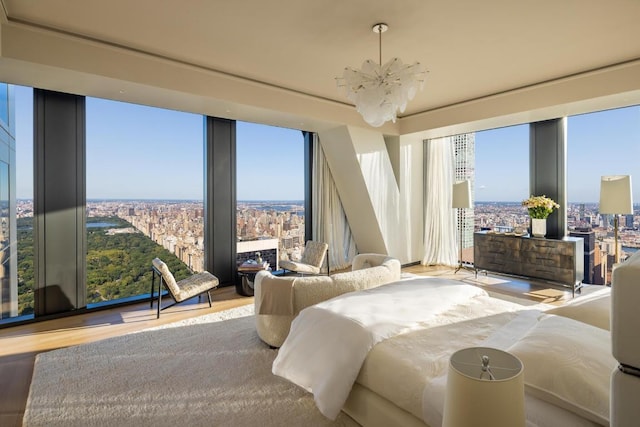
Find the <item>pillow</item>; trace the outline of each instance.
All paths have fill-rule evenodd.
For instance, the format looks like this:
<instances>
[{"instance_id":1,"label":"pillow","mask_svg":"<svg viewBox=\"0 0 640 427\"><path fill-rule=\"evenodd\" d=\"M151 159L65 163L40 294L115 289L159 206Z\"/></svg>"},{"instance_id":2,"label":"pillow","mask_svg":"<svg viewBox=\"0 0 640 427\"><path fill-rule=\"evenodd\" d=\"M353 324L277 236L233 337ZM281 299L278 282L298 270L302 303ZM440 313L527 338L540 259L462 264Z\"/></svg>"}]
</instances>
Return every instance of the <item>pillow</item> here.
<instances>
[{"instance_id":1,"label":"pillow","mask_svg":"<svg viewBox=\"0 0 640 427\"><path fill-rule=\"evenodd\" d=\"M611 296L610 290L612 289L607 287L586 296L577 298L562 306L545 311L548 313L566 317L592 325L606 330L610 330Z\"/></svg>"},{"instance_id":2,"label":"pillow","mask_svg":"<svg viewBox=\"0 0 640 427\"><path fill-rule=\"evenodd\" d=\"M543 315L532 329L507 350L523 362L526 393L572 412L582 417L602 425L609 425L610 375L618 364L611 354L610 332L566 317L550 315Z\"/></svg>"}]
</instances>

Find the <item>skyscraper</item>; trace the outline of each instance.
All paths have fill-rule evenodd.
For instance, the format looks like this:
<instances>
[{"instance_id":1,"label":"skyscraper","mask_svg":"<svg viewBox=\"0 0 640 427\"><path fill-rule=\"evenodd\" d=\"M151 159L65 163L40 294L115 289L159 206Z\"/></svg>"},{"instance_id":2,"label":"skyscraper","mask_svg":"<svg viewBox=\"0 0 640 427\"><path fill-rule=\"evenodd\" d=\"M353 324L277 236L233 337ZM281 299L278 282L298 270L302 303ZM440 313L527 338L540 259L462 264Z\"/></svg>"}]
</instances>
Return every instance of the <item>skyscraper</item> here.
<instances>
[{"instance_id":1,"label":"skyscraper","mask_svg":"<svg viewBox=\"0 0 640 427\"><path fill-rule=\"evenodd\" d=\"M473 202L475 183L474 179L475 175L475 133L470 133L456 135L451 137L454 145L455 159L454 168L455 166L455 182L466 180L470 180L472 199L472 205ZM474 213L473 209L462 209L462 218L458 220L458 227L462 227L462 249L473 247L474 219ZM469 260L463 255L463 260Z\"/></svg>"},{"instance_id":2,"label":"skyscraper","mask_svg":"<svg viewBox=\"0 0 640 427\"><path fill-rule=\"evenodd\" d=\"M17 226L15 213L16 207L16 162L15 141L16 137L14 95L13 86L5 83L0 83L0 228L0 319L10 317L17 316L18 312L17 248L16 241Z\"/></svg>"}]
</instances>

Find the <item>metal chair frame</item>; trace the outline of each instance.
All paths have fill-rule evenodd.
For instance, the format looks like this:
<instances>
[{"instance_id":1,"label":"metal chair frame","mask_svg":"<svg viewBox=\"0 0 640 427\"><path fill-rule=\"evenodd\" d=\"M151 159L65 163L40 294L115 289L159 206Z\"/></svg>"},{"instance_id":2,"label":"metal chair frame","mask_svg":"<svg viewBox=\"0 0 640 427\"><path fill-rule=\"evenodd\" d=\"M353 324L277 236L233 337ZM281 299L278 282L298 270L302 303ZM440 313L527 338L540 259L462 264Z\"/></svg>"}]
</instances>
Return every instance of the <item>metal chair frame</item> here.
<instances>
[{"instance_id":1,"label":"metal chair frame","mask_svg":"<svg viewBox=\"0 0 640 427\"><path fill-rule=\"evenodd\" d=\"M157 318L161 317L160 316L160 311L173 306L181 302L183 302L192 298L189 298L179 302L175 299L170 291L163 278L162 273L153 266L151 267L152 273L152 278L150 298L150 307L153 308L153 303L155 287L155 279L157 274L159 278L158 291L158 295ZM168 293L174 301L173 303L164 307L161 307L162 296L163 292L162 293L163 284L166 289ZM208 299L209 307L212 307L212 301L210 291L216 288L217 286L197 294L200 303L202 294L206 292ZM194 297L197 295L192 295Z\"/></svg>"}]
</instances>

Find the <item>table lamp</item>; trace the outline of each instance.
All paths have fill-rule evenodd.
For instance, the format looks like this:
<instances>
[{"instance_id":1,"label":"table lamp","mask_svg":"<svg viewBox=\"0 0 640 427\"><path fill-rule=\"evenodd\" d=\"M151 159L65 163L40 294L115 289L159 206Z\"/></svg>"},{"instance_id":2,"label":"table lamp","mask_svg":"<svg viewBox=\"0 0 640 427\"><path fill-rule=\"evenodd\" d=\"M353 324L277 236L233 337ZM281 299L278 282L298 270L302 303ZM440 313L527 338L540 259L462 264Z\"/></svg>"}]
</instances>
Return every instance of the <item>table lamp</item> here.
<instances>
[{"instance_id":1,"label":"table lamp","mask_svg":"<svg viewBox=\"0 0 640 427\"><path fill-rule=\"evenodd\" d=\"M600 214L614 214L614 234L615 254L614 263L619 263L618 244L618 214L633 214L631 175L617 175L615 176L602 176L601 180L599 210Z\"/></svg>"},{"instance_id":2,"label":"table lamp","mask_svg":"<svg viewBox=\"0 0 640 427\"><path fill-rule=\"evenodd\" d=\"M487 347L473 347L457 351L451 357L448 371L443 420L443 427L470 427L474 426L509 427L524 427L525 423L523 366L521 361L513 355L504 351Z\"/></svg>"},{"instance_id":3,"label":"table lamp","mask_svg":"<svg viewBox=\"0 0 640 427\"><path fill-rule=\"evenodd\" d=\"M463 234L463 226L462 209L468 208L472 208L471 199L471 195L470 180L463 180L465 181L458 182L453 185L452 200L452 208L458 208L458 220L459 228L458 226L459 238L459 264L455 271L456 274L463 266L462 256Z\"/></svg>"}]
</instances>

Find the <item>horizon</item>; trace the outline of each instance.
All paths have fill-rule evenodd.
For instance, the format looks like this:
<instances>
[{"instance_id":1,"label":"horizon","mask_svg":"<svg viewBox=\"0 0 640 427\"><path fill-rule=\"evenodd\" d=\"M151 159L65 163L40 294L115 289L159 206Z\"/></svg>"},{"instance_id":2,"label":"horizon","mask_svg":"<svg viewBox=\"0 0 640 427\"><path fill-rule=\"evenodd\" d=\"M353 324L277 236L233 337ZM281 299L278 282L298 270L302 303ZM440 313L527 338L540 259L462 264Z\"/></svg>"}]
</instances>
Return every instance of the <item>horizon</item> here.
<instances>
[{"instance_id":1,"label":"horizon","mask_svg":"<svg viewBox=\"0 0 640 427\"><path fill-rule=\"evenodd\" d=\"M91 200L201 200L204 186L203 115L87 97L87 113L86 188ZM599 200L600 176L623 175L640 176L640 164L635 159L640 158L640 106L636 105L567 117L567 196L572 199ZM245 201L304 200L304 148L302 131L238 121L236 136L237 173L236 183L237 199ZM485 202L525 200L529 195L529 124L522 124L507 127L475 131L474 199ZM16 112L16 195L18 199L33 199L33 105L32 88L15 85ZM632 199L640 201L640 186L635 186ZM598 203L594 202L568 202L573 203Z\"/></svg>"},{"instance_id":2,"label":"horizon","mask_svg":"<svg viewBox=\"0 0 640 427\"><path fill-rule=\"evenodd\" d=\"M157 198L87 198L87 202L113 202L117 201L126 202L134 202L138 201L143 202L180 202L203 203L203 199L179 199ZM304 204L304 200L285 200L275 199L273 200L266 199L262 200L237 200L237 203L268 203L273 204L277 203L298 204ZM487 200L479 200L472 202L475 204L508 204L521 205L521 201L488 200ZM582 204L589 205L599 205L599 202L571 201L566 202L572 205L578 205ZM33 201L33 199L17 198L16 201ZM633 202L633 206L640 206L640 202Z\"/></svg>"}]
</instances>

